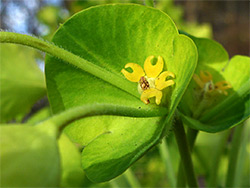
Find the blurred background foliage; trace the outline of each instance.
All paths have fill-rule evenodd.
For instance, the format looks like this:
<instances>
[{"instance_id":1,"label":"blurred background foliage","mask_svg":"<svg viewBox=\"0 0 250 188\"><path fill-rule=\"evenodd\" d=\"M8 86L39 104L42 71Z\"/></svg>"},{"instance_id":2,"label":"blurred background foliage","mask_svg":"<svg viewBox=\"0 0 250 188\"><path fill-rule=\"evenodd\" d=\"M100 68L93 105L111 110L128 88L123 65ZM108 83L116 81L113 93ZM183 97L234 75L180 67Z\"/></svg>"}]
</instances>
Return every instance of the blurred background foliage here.
<instances>
[{"instance_id":1,"label":"blurred background foliage","mask_svg":"<svg viewBox=\"0 0 250 188\"><path fill-rule=\"evenodd\" d=\"M229 53L230 57L236 54L243 55L249 55L249 1L190 1L168 0L155 0L155 7L167 13L174 21L180 30L183 30L197 37L213 38L224 46ZM92 6L113 3L132 3L143 4L143 0L1 0L0 6L1 16L1 29L24 33L32 34L45 37L45 38L50 39L53 33L58 27L62 23L73 14Z\"/></svg>"},{"instance_id":2,"label":"blurred background foliage","mask_svg":"<svg viewBox=\"0 0 250 188\"><path fill-rule=\"evenodd\" d=\"M249 55L249 1L184 1L164 0L155 2L155 7L167 13L174 21L179 29L198 37L212 38L222 44L226 49L231 57L236 54L245 55ZM75 147L64 134L60 139L59 143L62 160L62 174L61 187L77 187L81 186L88 187L135 187L139 184L143 187L169 187L171 178L167 172L173 170L177 175L179 160L178 148L175 140L173 134L169 134L163 142L167 145L168 153L160 153L159 146L155 147L133 165L127 172L115 179L107 183L97 184L91 183L84 174L80 167L80 148ZM137 0L29 0L1 0L0 6L1 16L1 29L14 32L31 34L42 37L47 40L51 40L53 34L64 21L75 13L92 6L110 3L132 3L143 4L143 1ZM232 146L232 137L234 130L228 130L223 132L214 134L204 133L199 134L193 154L194 163L200 186L204 187L214 178L218 181L218 187L223 187L227 170L229 150ZM25 109L26 114L13 114L12 119L8 119L8 122L22 122L33 123L38 122L51 116L44 90L42 89L40 93L26 97L35 99ZM241 137L242 145L239 153L240 161L238 161L237 172L242 176L237 176L236 185L245 187L249 186L249 166L250 144L248 139L250 135L250 121L246 121ZM36 52L34 59L42 71L44 70L43 65L44 54ZM171 165L165 166L164 159L164 155L170 157L172 161ZM208 177L213 171L214 167L219 169L216 177ZM23 99L18 91L13 90L12 94L17 96L17 101ZM24 112L22 104L16 111ZM22 57L18 59L20 63L26 59ZM45 83L40 74L41 85ZM1 68L3 68L3 62L8 61L2 59ZM24 87L24 93L30 91ZM72 161L72 156L68 154L72 154L76 161ZM25 50L19 49L20 52L25 53ZM7 55L7 51L4 56L0 54L2 58ZM1 92L2 98L6 94ZM9 54L10 58L14 54ZM31 51L27 53L35 53ZM17 87L19 83L15 83ZM134 182L133 186L130 182ZM33 61L29 59L26 61ZM36 100L40 98L38 102Z\"/></svg>"}]
</instances>

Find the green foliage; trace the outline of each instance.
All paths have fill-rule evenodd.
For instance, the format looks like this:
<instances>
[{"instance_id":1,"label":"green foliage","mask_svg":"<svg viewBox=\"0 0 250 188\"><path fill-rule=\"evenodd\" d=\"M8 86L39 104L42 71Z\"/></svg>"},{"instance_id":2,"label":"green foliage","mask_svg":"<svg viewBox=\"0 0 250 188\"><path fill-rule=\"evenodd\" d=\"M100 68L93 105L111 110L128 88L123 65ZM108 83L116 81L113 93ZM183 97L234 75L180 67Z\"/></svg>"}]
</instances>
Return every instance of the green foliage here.
<instances>
[{"instance_id":1,"label":"green foliage","mask_svg":"<svg viewBox=\"0 0 250 188\"><path fill-rule=\"evenodd\" d=\"M77 145L73 144L65 134L62 134L58 142L60 152L61 166L61 181L60 186L63 187L79 187L86 186L86 179L82 168L81 167L81 157L80 150L75 146Z\"/></svg>"},{"instance_id":2,"label":"green foliage","mask_svg":"<svg viewBox=\"0 0 250 188\"><path fill-rule=\"evenodd\" d=\"M186 92L180 105L180 111L182 112L185 123L192 128L209 132L216 132L224 130L234 126L245 120L249 117L249 97L250 87L249 83L250 73L249 66L250 58L243 56L234 56L228 64L228 54L222 46L216 42L208 39L196 38L191 36L197 46L199 57L197 68L195 72L198 76L201 70L208 71L212 74L214 83L225 80L231 83L232 89L228 90L229 94L226 96L222 94L210 97L204 102L197 103L198 99L196 93L197 84L192 80Z\"/></svg>"},{"instance_id":3,"label":"green foliage","mask_svg":"<svg viewBox=\"0 0 250 188\"><path fill-rule=\"evenodd\" d=\"M58 7L44 7L38 14L39 20L51 28L50 36L54 35L52 43L30 36L5 32L0 32L0 42L10 42L30 46L46 52L46 79L52 115L48 107L41 110L28 119L27 124L4 124L0 127L1 187L107 187L132 187L149 186L154 187L175 186L176 182L175 176L180 158L177 153L177 144L182 153L181 159L185 169L188 186L196 184L185 133L180 134L181 121L174 116L177 106L183 121L191 128L208 132L226 131L214 134L204 133L199 134L192 156L196 173L205 177L205 186L225 186L225 176L227 172L227 186L248 186L249 182L244 181L249 174L248 148L249 126L233 134L233 143L228 142L229 129L249 117L249 77L249 57L235 56L229 61L227 52L221 45L212 40L179 34L174 22L164 13L156 9L139 5L118 4L93 7L77 13L69 19L53 34L58 24L63 18ZM0 78L1 90L1 123L13 120L20 121L38 99L45 95L46 90L43 75L34 63L35 55L33 50L11 45L1 44L1 74ZM132 62L141 66L149 55L162 56L165 62L164 69L172 72L176 75L174 87L163 89L164 97L159 107L153 103L146 105L140 100L140 95L137 90L137 84L126 80L121 71L127 63ZM197 84L192 78L195 72L198 76L201 70L208 71L213 75L213 82L227 80L232 86L227 95L213 96L201 104L197 94ZM172 1L163 1L157 4L157 8L169 13L181 29L210 37L209 28L196 24L185 24L182 19L182 9L174 5ZM117 0L108 0L103 2L83 1L70 1L68 5L73 12L97 4L103 4L121 1ZM161 159L156 148L141 159L144 154L163 139L165 135L169 135L159 147ZM139 184L129 167L139 159L132 168L139 179ZM171 134L172 128L179 139L175 143ZM227 157L228 145L232 147L230 153L230 158ZM112 181L102 184L94 184L88 180L95 182ZM231 167L227 169L227 162ZM117 176L124 172L124 176ZM135 0L134 3L143 3Z\"/></svg>"},{"instance_id":4,"label":"green foliage","mask_svg":"<svg viewBox=\"0 0 250 188\"><path fill-rule=\"evenodd\" d=\"M180 6L175 5L175 4L174 0L164 0L160 1L157 1L156 5L156 9L157 8L163 11L169 15L175 22L178 28L179 29L184 31L196 37L199 37L212 38L212 29L210 24L206 23L202 23L202 24L195 22L189 22L184 20L184 11L182 7Z\"/></svg>"},{"instance_id":5,"label":"green foliage","mask_svg":"<svg viewBox=\"0 0 250 188\"><path fill-rule=\"evenodd\" d=\"M0 88L1 97L0 104L0 122L7 122L11 120L15 120L20 122L24 115L28 113L36 101L42 97L45 96L46 90L45 82L43 73L39 69L35 61L35 57L37 57L37 53L32 49L11 44L1 44L0 49Z\"/></svg>"},{"instance_id":6,"label":"green foliage","mask_svg":"<svg viewBox=\"0 0 250 188\"><path fill-rule=\"evenodd\" d=\"M83 156L82 163L88 177L94 181L104 181L112 178L118 175L124 171L158 141L166 124L166 129L170 129L170 121L174 111L193 73L196 63L196 49L191 40L183 35L179 35L175 26L168 16L157 10L136 5L107 5L93 8L78 13L61 26L53 38L53 42L67 50L76 54L112 73L123 77L120 71L129 62L135 62L142 66L146 58L151 55L161 55L165 61L165 68L170 71L174 72L176 76L176 85L173 89L171 97L167 103L167 107L169 112L165 124L162 117L156 118L129 118L109 117L87 118L73 123L66 128L66 133L76 142L86 146L83 152ZM53 57L49 56L46 60L46 78L50 103L54 113L80 105L96 103L103 103L118 104L124 106L128 106L138 109L156 109L156 104L145 105L137 98L122 90L124 88L119 89L104 81L71 66ZM133 88L137 89L137 84L134 82ZM162 33L163 30L169 31L166 33ZM136 89L134 95L138 96ZM150 128L147 124L151 124Z\"/></svg>"},{"instance_id":7,"label":"green foliage","mask_svg":"<svg viewBox=\"0 0 250 188\"><path fill-rule=\"evenodd\" d=\"M59 18L60 10L58 7L50 6L46 6L48 7L42 7L44 8L40 9L37 15L37 16L40 21L41 22L52 27L53 27L59 22Z\"/></svg>"},{"instance_id":8,"label":"green foliage","mask_svg":"<svg viewBox=\"0 0 250 188\"><path fill-rule=\"evenodd\" d=\"M43 24L47 26L49 30L43 37L47 39L51 39L52 38L55 31L57 30L59 23L63 23L68 17L69 16L67 12L66 11L59 8L60 7L52 6L46 6L44 7L43 7L38 11L37 16L38 20Z\"/></svg>"},{"instance_id":9,"label":"green foliage","mask_svg":"<svg viewBox=\"0 0 250 188\"><path fill-rule=\"evenodd\" d=\"M1 137L0 135L0 141L1 167L1 173L0 175L1 179L0 183L1 187L56 187L59 185L60 175L60 162L58 149L57 145L56 134L54 127L50 125L39 126L17 125L13 125L10 124L6 125L2 125L0 128Z\"/></svg>"}]
</instances>

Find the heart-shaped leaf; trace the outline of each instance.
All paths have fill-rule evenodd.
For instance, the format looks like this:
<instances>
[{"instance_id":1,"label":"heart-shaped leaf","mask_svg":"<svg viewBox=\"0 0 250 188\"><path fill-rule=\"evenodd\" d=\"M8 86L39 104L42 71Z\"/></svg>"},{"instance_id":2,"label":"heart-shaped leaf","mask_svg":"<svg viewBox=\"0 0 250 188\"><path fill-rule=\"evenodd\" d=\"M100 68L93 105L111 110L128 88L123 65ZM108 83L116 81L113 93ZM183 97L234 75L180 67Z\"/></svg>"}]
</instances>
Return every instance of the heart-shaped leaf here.
<instances>
[{"instance_id":1,"label":"heart-shaped leaf","mask_svg":"<svg viewBox=\"0 0 250 188\"><path fill-rule=\"evenodd\" d=\"M14 119L18 121L22 119L24 115L28 113L35 102L46 94L45 83L44 77L41 71L36 64L35 60L36 54L35 50L11 44L0 44L0 82L0 91L1 95L0 106L0 122L6 122Z\"/></svg>"},{"instance_id":2,"label":"heart-shaped leaf","mask_svg":"<svg viewBox=\"0 0 250 188\"><path fill-rule=\"evenodd\" d=\"M191 82L179 106L181 112L186 124L192 128L209 132L218 132L227 129L236 125L248 118L250 114L249 108L250 104L249 100L250 88L249 82L250 76L250 72L249 68L250 64L250 58L245 56L234 56L228 63L228 54L222 46L216 42L208 39L196 38L191 36L197 47L199 56L197 68L195 72L198 76L201 71L209 71L213 78L213 83L222 81L226 81L233 87L227 90L228 96L221 93L206 99L205 103L201 103L197 104L197 84L193 79Z\"/></svg>"},{"instance_id":3,"label":"heart-shaped leaf","mask_svg":"<svg viewBox=\"0 0 250 188\"><path fill-rule=\"evenodd\" d=\"M104 81L106 76L96 74L96 77L72 66L54 57L47 55L45 69L49 100L54 114L76 106L103 103L107 103L120 106L131 107L138 110L146 110L152 114L159 109L167 115L156 117L142 117L138 118L132 117L107 116L91 117L77 121L66 127L66 132L72 140L85 146L82 155L82 165L88 176L92 181L100 182L110 180L123 172L149 149L159 141L165 127L166 131L170 128L170 120L190 80L196 66L197 52L194 43L187 37L179 34L173 22L167 15L156 9L137 5L105 5L85 10L75 15L62 25L53 37L53 43L93 63L109 74L118 76L123 84L117 84L117 80ZM151 55L162 56L165 62L164 69L172 72L176 75L174 88L164 90L167 99L161 103L166 105L159 105L153 104L145 105L140 99L137 90L137 83L131 83L124 78L121 71L127 63L132 62L142 66L146 58Z\"/></svg>"},{"instance_id":4,"label":"heart-shaped leaf","mask_svg":"<svg viewBox=\"0 0 250 188\"><path fill-rule=\"evenodd\" d=\"M0 139L1 173L0 175L1 179L0 183L1 187L55 187L59 186L60 174L60 163L56 137L57 132L53 126L38 126L18 125L14 125L8 124L0 127L0 132L1 134Z\"/></svg>"}]
</instances>

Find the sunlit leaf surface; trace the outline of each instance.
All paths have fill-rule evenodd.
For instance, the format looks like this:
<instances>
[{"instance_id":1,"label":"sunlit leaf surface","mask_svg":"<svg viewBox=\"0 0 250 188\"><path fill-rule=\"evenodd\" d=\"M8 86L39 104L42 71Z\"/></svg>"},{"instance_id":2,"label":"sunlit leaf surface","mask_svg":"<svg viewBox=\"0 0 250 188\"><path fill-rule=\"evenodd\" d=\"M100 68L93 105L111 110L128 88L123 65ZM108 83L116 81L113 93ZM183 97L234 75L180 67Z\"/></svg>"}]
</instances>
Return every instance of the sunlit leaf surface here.
<instances>
[{"instance_id":1,"label":"sunlit leaf surface","mask_svg":"<svg viewBox=\"0 0 250 188\"><path fill-rule=\"evenodd\" d=\"M142 155L159 141L163 132L168 130L171 126L170 121L175 109L189 82L196 66L197 56L196 48L193 42L187 37L179 34L173 22L167 15L156 9L146 7L137 5L105 5L85 10L75 15L59 28L53 39L54 43L75 54L109 71L110 73L118 75L125 79L121 72L125 65L130 62L136 63L142 66L146 58L151 55L158 56L162 56L165 62L164 69L173 72L176 76L174 87L164 90L164 99L161 105L163 111L166 111L166 117L143 117L139 118L131 117L106 116L92 117L77 121L68 126L65 131L70 138L75 142L79 143L85 147L82 154L82 165L90 180L98 182L110 180L123 172ZM153 112L158 106L152 103L147 106L141 101L137 92L137 83L133 83L136 93L132 95L110 83L104 81L70 65L56 58L47 55L46 64L45 68L49 99L54 114L73 107L87 104L106 103L132 107L136 109L149 109Z\"/></svg>"}]
</instances>

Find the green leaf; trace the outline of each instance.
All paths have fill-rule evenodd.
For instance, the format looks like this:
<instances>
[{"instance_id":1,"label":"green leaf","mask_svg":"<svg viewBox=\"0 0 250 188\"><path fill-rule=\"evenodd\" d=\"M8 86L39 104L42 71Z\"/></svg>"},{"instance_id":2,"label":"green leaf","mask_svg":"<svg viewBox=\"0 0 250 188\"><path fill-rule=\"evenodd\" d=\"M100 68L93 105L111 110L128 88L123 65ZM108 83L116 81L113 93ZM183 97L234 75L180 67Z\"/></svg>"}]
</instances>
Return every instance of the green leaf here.
<instances>
[{"instance_id":1,"label":"green leaf","mask_svg":"<svg viewBox=\"0 0 250 188\"><path fill-rule=\"evenodd\" d=\"M1 171L0 175L1 179L0 183L1 187L56 187L59 185L60 171L60 165L58 148L57 147L56 132L53 126L37 126L17 125L8 125L4 125L0 127L0 134L1 132L0 141Z\"/></svg>"},{"instance_id":2,"label":"green leaf","mask_svg":"<svg viewBox=\"0 0 250 188\"><path fill-rule=\"evenodd\" d=\"M229 94L226 96L222 94L212 97L205 103L208 105L198 109L197 98L195 95L195 88L197 88L197 84L192 80L179 106L181 112L186 124L192 128L208 132L216 132L225 130L234 126L240 123L248 118L250 114L249 108L250 104L249 100L250 88L249 82L250 80L250 72L249 68L250 62L250 58L245 56L234 56L228 63L228 54L222 46L216 42L208 39L206 39L191 37L197 45L199 57L197 68L195 72L198 76L199 75L200 70L208 71L212 74L214 83L221 81L228 81L232 85L232 89L227 90Z\"/></svg>"},{"instance_id":3,"label":"green leaf","mask_svg":"<svg viewBox=\"0 0 250 188\"><path fill-rule=\"evenodd\" d=\"M1 111L0 116L0 122L6 122L14 119L18 121L22 119L24 115L28 113L35 102L46 94L45 83L44 77L41 71L36 64L35 59L36 55L35 50L15 45L9 44L0 44L0 68L0 91L1 95L0 106Z\"/></svg>"},{"instance_id":4,"label":"green leaf","mask_svg":"<svg viewBox=\"0 0 250 188\"><path fill-rule=\"evenodd\" d=\"M214 77L218 77L218 80L223 79L220 75L219 71L221 71L226 65L229 59L228 54L224 48L220 44L215 41L209 39L201 38L197 38L192 36L185 33L187 35L192 38L192 39L195 43L197 47L198 53L198 63L195 72L195 74L199 75L200 71L204 71L206 70L210 72L213 76ZM179 106L181 110L185 115L192 116L193 112L196 108L195 101L197 100L194 96L194 90L197 86L193 79L192 79L183 97ZM182 30L181 33L183 33Z\"/></svg>"},{"instance_id":5,"label":"green leaf","mask_svg":"<svg viewBox=\"0 0 250 188\"><path fill-rule=\"evenodd\" d=\"M63 187L82 187L87 185L83 183L86 181L86 177L81 166L81 156L80 149L74 144L73 144L65 134L62 134L59 140L58 141L61 159L61 181L60 186Z\"/></svg>"},{"instance_id":6,"label":"green leaf","mask_svg":"<svg viewBox=\"0 0 250 188\"><path fill-rule=\"evenodd\" d=\"M53 39L54 43L96 65L108 73L96 77L80 69L74 67L54 57L48 55L46 59L46 80L48 88L48 94L53 114L77 106L104 103L133 108L139 111L144 109L153 113L159 110L168 114L166 117L162 116L153 118L145 117L136 118L130 117L109 116L91 117L77 121L67 126L65 131L73 141L85 146L82 156L82 165L88 176L92 181L99 182L110 180L123 172L149 149L157 143L163 134L169 130L172 116L190 80L195 68L197 59L197 52L194 43L187 37L179 34L172 20L165 14L158 10L138 5L105 5L85 10L75 15L60 27ZM146 58L151 55L162 56L165 62L165 69L173 72L176 76L174 87L164 90L165 99L160 107L152 103L148 105L141 102L137 90L137 83L131 83L124 78L121 71L128 62L133 62L142 66ZM123 84L111 79L108 81L104 78L115 74Z\"/></svg>"}]
</instances>

